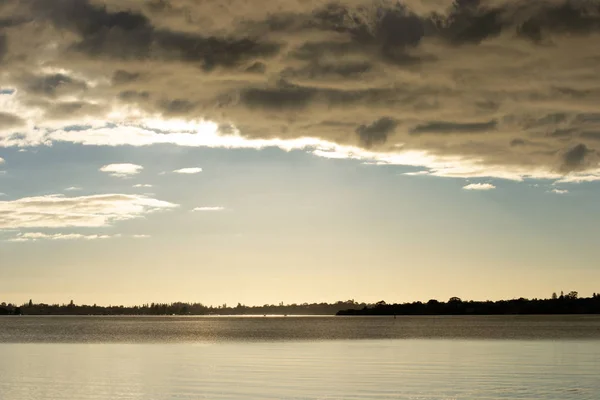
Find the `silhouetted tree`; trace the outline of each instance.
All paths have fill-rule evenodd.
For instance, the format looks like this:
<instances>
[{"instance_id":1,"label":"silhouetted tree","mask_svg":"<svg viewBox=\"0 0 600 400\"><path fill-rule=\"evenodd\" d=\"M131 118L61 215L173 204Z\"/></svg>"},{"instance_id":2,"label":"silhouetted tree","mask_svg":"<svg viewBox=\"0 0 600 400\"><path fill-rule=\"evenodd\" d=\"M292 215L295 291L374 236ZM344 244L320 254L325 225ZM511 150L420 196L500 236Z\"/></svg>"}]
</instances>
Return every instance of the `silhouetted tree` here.
<instances>
[{"instance_id":1,"label":"silhouetted tree","mask_svg":"<svg viewBox=\"0 0 600 400\"><path fill-rule=\"evenodd\" d=\"M557 300L558 297L555 291L554 293L553 291L552 296L552 300Z\"/></svg>"}]
</instances>

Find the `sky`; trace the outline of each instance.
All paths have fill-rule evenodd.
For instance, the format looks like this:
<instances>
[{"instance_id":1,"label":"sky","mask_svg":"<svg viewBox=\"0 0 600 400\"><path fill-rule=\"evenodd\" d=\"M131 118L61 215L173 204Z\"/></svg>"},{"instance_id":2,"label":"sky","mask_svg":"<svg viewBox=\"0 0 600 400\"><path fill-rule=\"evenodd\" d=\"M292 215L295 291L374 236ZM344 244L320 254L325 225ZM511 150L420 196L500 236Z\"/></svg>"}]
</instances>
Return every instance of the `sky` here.
<instances>
[{"instance_id":1,"label":"sky","mask_svg":"<svg viewBox=\"0 0 600 400\"><path fill-rule=\"evenodd\" d=\"M413 0L402 1L294 0L256 5L256 1L126 0L26 0L0 2L0 301L16 302L127 304L181 301L255 305L349 300L398 302L459 297L464 299L547 298L554 292L575 290L586 296L598 291L600 168L600 75L596 72L600 54L600 1Z\"/></svg>"}]
</instances>

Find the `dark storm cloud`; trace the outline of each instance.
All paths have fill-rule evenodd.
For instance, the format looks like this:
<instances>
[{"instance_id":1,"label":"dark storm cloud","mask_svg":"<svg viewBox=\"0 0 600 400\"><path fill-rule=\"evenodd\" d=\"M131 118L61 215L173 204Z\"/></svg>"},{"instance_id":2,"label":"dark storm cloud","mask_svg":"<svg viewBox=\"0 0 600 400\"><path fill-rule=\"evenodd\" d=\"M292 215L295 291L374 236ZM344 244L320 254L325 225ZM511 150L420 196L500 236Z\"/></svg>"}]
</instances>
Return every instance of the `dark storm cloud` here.
<instances>
[{"instance_id":1,"label":"dark storm cloud","mask_svg":"<svg viewBox=\"0 0 600 400\"><path fill-rule=\"evenodd\" d=\"M200 63L203 69L209 70L219 65L226 66L234 66L247 57L274 55L279 47L273 43L262 43L249 38L233 38L217 37L155 28L146 16L137 12L125 11L111 12L104 7L95 5L85 0L38 0L34 6L38 12L47 17L59 28L66 28L78 33L82 38L71 47L76 51L82 52L92 57L105 57L124 60L157 58L162 59L175 59L183 61Z\"/></svg>"},{"instance_id":2,"label":"dark storm cloud","mask_svg":"<svg viewBox=\"0 0 600 400\"><path fill-rule=\"evenodd\" d=\"M137 91L122 91L124 92L120 92L118 96L120 100L122 100L126 102L140 100L145 100L149 98L150 97L150 93L146 91L141 92Z\"/></svg>"},{"instance_id":3,"label":"dark storm cloud","mask_svg":"<svg viewBox=\"0 0 600 400\"><path fill-rule=\"evenodd\" d=\"M6 35L0 34L0 62L1 64L8 50L7 41Z\"/></svg>"},{"instance_id":4,"label":"dark storm cloud","mask_svg":"<svg viewBox=\"0 0 600 400\"><path fill-rule=\"evenodd\" d=\"M492 130L497 126L497 121L493 120L487 122L465 123L441 122L433 122L418 126L413 129L411 133L416 135L423 134L438 134L461 133L479 133Z\"/></svg>"},{"instance_id":5,"label":"dark storm cloud","mask_svg":"<svg viewBox=\"0 0 600 400\"><path fill-rule=\"evenodd\" d=\"M36 77L27 77L26 80L28 81L27 90L31 93L39 95L54 96L60 91L71 91L84 90L88 87L85 82L79 81L63 74L55 74Z\"/></svg>"},{"instance_id":6,"label":"dark storm cloud","mask_svg":"<svg viewBox=\"0 0 600 400\"><path fill-rule=\"evenodd\" d=\"M529 169L566 172L597 168L595 146L599 146L595 132L600 132L600 78L598 71L600 56L600 2L563 0L530 1L520 0L289 0L282 2L239 0L22 0L18 2L0 2L0 58L5 86L17 88L16 98L26 107L34 107L48 120L68 120L87 116L101 118L116 107L129 106L169 117L212 120L221 126L236 126L244 137L292 139L308 137L385 152L396 149L424 151L438 157L451 156L501 168Z\"/></svg>"},{"instance_id":7,"label":"dark storm cloud","mask_svg":"<svg viewBox=\"0 0 600 400\"><path fill-rule=\"evenodd\" d=\"M455 45L468 44L477 44L488 38L499 35L505 27L506 22L503 19L503 11L501 7L484 8L480 6L482 2L475 0L456 0L448 16L443 16L435 20L439 35L445 40Z\"/></svg>"},{"instance_id":8,"label":"dark storm cloud","mask_svg":"<svg viewBox=\"0 0 600 400\"><path fill-rule=\"evenodd\" d=\"M251 108L262 108L275 110L286 109L299 109L307 106L310 101L316 96L317 90L310 88L306 88L288 85L283 85L279 88L267 89L254 88L243 91L241 97L242 103Z\"/></svg>"},{"instance_id":9,"label":"dark storm cloud","mask_svg":"<svg viewBox=\"0 0 600 400\"><path fill-rule=\"evenodd\" d=\"M385 143L389 134L394 130L397 125L396 121L388 117L383 117L368 125L362 125L357 128L356 132L360 138L360 142L367 148L373 147L371 146Z\"/></svg>"},{"instance_id":10,"label":"dark storm cloud","mask_svg":"<svg viewBox=\"0 0 600 400\"><path fill-rule=\"evenodd\" d=\"M171 115L184 115L194 109L194 104L191 102L184 99L176 99L170 100L160 102L160 107L164 110L166 114Z\"/></svg>"},{"instance_id":11,"label":"dark storm cloud","mask_svg":"<svg viewBox=\"0 0 600 400\"><path fill-rule=\"evenodd\" d=\"M536 14L523 21L519 27L518 34L535 41L541 41L546 33L576 34L583 35L600 31L600 5L595 1L567 1L549 5L544 8L540 8Z\"/></svg>"},{"instance_id":12,"label":"dark storm cloud","mask_svg":"<svg viewBox=\"0 0 600 400\"><path fill-rule=\"evenodd\" d=\"M585 131L580 134L580 137L585 139L600 140L600 131Z\"/></svg>"},{"instance_id":13,"label":"dark storm cloud","mask_svg":"<svg viewBox=\"0 0 600 400\"><path fill-rule=\"evenodd\" d=\"M567 150L563 155L563 169L567 171L571 171L580 169L584 167L586 159L590 154L595 153L585 145L580 143Z\"/></svg>"},{"instance_id":14,"label":"dark storm cloud","mask_svg":"<svg viewBox=\"0 0 600 400\"><path fill-rule=\"evenodd\" d=\"M6 113L0 111L0 129L4 129L17 127L21 126L25 124L25 121L17 116L12 114Z\"/></svg>"},{"instance_id":15,"label":"dark storm cloud","mask_svg":"<svg viewBox=\"0 0 600 400\"><path fill-rule=\"evenodd\" d=\"M122 70L118 70L114 72L112 79L113 84L117 85L122 84L124 84L134 82L140 77L140 74L135 72L130 72Z\"/></svg>"}]
</instances>

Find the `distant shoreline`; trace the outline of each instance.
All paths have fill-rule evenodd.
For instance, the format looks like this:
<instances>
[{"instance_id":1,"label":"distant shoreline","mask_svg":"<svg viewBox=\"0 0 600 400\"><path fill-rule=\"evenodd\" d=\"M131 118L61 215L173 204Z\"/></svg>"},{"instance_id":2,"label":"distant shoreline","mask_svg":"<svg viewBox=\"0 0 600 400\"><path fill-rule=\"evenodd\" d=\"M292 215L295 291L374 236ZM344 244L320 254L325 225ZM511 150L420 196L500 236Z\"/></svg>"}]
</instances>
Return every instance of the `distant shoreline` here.
<instances>
[{"instance_id":1,"label":"distant shoreline","mask_svg":"<svg viewBox=\"0 0 600 400\"><path fill-rule=\"evenodd\" d=\"M389 319L395 317L399 318L410 317L513 317L550 317L581 316L600 317L600 312L590 313L571 313L521 314L352 314L352 315L341 312L333 314L271 315L265 316L261 315L241 314L213 315L209 315L197 314L193 315L169 314L149 315L141 314L0 314L0 318L35 317L71 317L75 318L84 317L118 317L163 318L167 317L180 318L237 318L260 319L283 319L287 318L291 319L298 318L334 318L345 317L352 318L356 317L383 318Z\"/></svg>"},{"instance_id":2,"label":"distant shoreline","mask_svg":"<svg viewBox=\"0 0 600 400\"><path fill-rule=\"evenodd\" d=\"M360 309L350 309L337 311L336 315L345 316L422 315L555 315L582 315L587 314L591 315L600 314L600 295L594 293L592 297L586 298L579 298L577 292L571 292L565 295L561 293L560 297L554 293L551 299L535 299L531 300L522 298L510 300L490 301L463 301L455 296L446 302L440 302L436 300L431 300L426 303L419 302L400 304L387 304L381 301L373 306Z\"/></svg>"},{"instance_id":3,"label":"distant shoreline","mask_svg":"<svg viewBox=\"0 0 600 400\"><path fill-rule=\"evenodd\" d=\"M341 301L334 303L288 304L253 306L238 305L234 307L222 306L206 306L200 303L153 303L130 307L118 306L78 305L72 301L68 304L49 304L29 302L20 306L4 303L0 303L0 315L68 315L108 316L115 315L148 316L185 315L208 316L348 316L390 316L483 315L547 315L600 314L600 294L593 293L592 297L580 298L577 292L571 292L565 295L561 292L560 296L554 293L550 299L518 299L494 301L464 301L457 297L452 297L446 302L431 300L425 303L419 301L410 303L396 304L387 304L383 300L374 304L358 303L353 300Z\"/></svg>"}]
</instances>

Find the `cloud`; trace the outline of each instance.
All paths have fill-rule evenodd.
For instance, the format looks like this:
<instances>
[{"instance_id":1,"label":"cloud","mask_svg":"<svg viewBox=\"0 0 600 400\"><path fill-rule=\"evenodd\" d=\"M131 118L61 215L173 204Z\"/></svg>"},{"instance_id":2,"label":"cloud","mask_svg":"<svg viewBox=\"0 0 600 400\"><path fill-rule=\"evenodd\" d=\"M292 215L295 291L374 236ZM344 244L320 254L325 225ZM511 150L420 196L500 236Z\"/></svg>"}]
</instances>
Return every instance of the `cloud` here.
<instances>
[{"instance_id":1,"label":"cloud","mask_svg":"<svg viewBox=\"0 0 600 400\"><path fill-rule=\"evenodd\" d=\"M570 192L567 190L558 189L554 189L550 192L557 194L566 194Z\"/></svg>"},{"instance_id":2,"label":"cloud","mask_svg":"<svg viewBox=\"0 0 600 400\"><path fill-rule=\"evenodd\" d=\"M25 233L20 233L13 237L7 240L11 242L33 242L41 240L63 241L68 240L95 240L104 239L123 238L122 234L106 235L92 234L64 233L50 234L38 232L29 232ZM129 236L134 239L140 239L149 238L151 235L139 234Z\"/></svg>"},{"instance_id":3,"label":"cloud","mask_svg":"<svg viewBox=\"0 0 600 400\"><path fill-rule=\"evenodd\" d=\"M463 187L463 189L468 190L472 190L483 191L492 190L496 188L497 187L492 184L486 183L477 183L473 184L469 184Z\"/></svg>"},{"instance_id":4,"label":"cloud","mask_svg":"<svg viewBox=\"0 0 600 400\"><path fill-rule=\"evenodd\" d=\"M121 194L108 194L74 197L68 197L58 194L43 196L29 197L8 201L0 201L0 229L39 228L88 227L103 227L118 221L128 220L141 217L146 214L163 210L175 209L176 204L144 196Z\"/></svg>"},{"instance_id":5,"label":"cloud","mask_svg":"<svg viewBox=\"0 0 600 400\"><path fill-rule=\"evenodd\" d=\"M418 171L405 173L402 175L414 176L418 176L429 175L430 173L431 172L427 171L421 170L423 171Z\"/></svg>"},{"instance_id":6,"label":"cloud","mask_svg":"<svg viewBox=\"0 0 600 400\"><path fill-rule=\"evenodd\" d=\"M225 209L224 207L216 206L205 207L197 207L191 210L194 212L213 211L221 211Z\"/></svg>"},{"instance_id":7,"label":"cloud","mask_svg":"<svg viewBox=\"0 0 600 400\"><path fill-rule=\"evenodd\" d=\"M495 121L468 123L440 122L436 121L421 125L419 125L412 129L411 133L416 135L421 134L448 134L455 133L460 134L485 132L492 130L497 126L497 122ZM514 143L514 139L511 143Z\"/></svg>"},{"instance_id":8,"label":"cloud","mask_svg":"<svg viewBox=\"0 0 600 400\"><path fill-rule=\"evenodd\" d=\"M585 144L580 143L570 148L564 152L563 157L563 163L562 167L567 171L571 171L584 169L588 156L595 151L590 150Z\"/></svg>"},{"instance_id":9,"label":"cloud","mask_svg":"<svg viewBox=\"0 0 600 400\"><path fill-rule=\"evenodd\" d=\"M572 173L565 176L555 182L555 184L560 183L578 183L598 181L600 180L600 171L596 171L592 173Z\"/></svg>"},{"instance_id":10,"label":"cloud","mask_svg":"<svg viewBox=\"0 0 600 400\"><path fill-rule=\"evenodd\" d=\"M82 189L81 187L77 186L70 186L72 187L68 187L63 190L67 191L81 191Z\"/></svg>"},{"instance_id":11,"label":"cloud","mask_svg":"<svg viewBox=\"0 0 600 400\"><path fill-rule=\"evenodd\" d=\"M10 241L17 242L22 242L42 240L90 240L107 239L115 237L119 237L119 235L98 235L94 234L92 235L76 234L72 233L68 234L64 234L60 233L56 234L48 234L37 232L32 232L30 233L25 233L19 234L15 237L8 240Z\"/></svg>"},{"instance_id":12,"label":"cloud","mask_svg":"<svg viewBox=\"0 0 600 400\"><path fill-rule=\"evenodd\" d=\"M192 167L190 168L185 168L174 170L173 173L184 174L196 174L202 172L202 168L196 167Z\"/></svg>"},{"instance_id":13,"label":"cloud","mask_svg":"<svg viewBox=\"0 0 600 400\"><path fill-rule=\"evenodd\" d=\"M578 173L582 181L598 175L600 77L596 72L600 53L600 6L597 1L442 0L340 0L332 3L319 0L292 0L281 2L230 0L225 6L214 1L24 0L17 2L0 2L0 55L3 89L0 99L0 146L36 146L62 142L109 146L165 144L233 148L258 148L306 149L318 156L423 167L438 176L557 179Z\"/></svg>"},{"instance_id":14,"label":"cloud","mask_svg":"<svg viewBox=\"0 0 600 400\"><path fill-rule=\"evenodd\" d=\"M5 194L7 193L4 193L0 192L0 197L8 196Z\"/></svg>"},{"instance_id":15,"label":"cloud","mask_svg":"<svg viewBox=\"0 0 600 400\"><path fill-rule=\"evenodd\" d=\"M366 148L370 148L375 145L385 143L389 134L395 129L397 122L388 117L383 117L368 125L361 125L356 130L361 142Z\"/></svg>"},{"instance_id":16,"label":"cloud","mask_svg":"<svg viewBox=\"0 0 600 400\"><path fill-rule=\"evenodd\" d=\"M25 121L16 115L3 112L0 112L0 130L19 127L25 125Z\"/></svg>"},{"instance_id":17,"label":"cloud","mask_svg":"<svg viewBox=\"0 0 600 400\"><path fill-rule=\"evenodd\" d=\"M150 188L154 186L151 184L136 184L131 187L138 188Z\"/></svg>"},{"instance_id":18,"label":"cloud","mask_svg":"<svg viewBox=\"0 0 600 400\"><path fill-rule=\"evenodd\" d=\"M120 164L111 164L102 166L99 170L103 172L107 172L112 176L122 178L129 177L140 173L143 167L139 165L127 163L122 163Z\"/></svg>"},{"instance_id":19,"label":"cloud","mask_svg":"<svg viewBox=\"0 0 600 400\"><path fill-rule=\"evenodd\" d=\"M4 164L5 162L5 160L4 159L0 157L0 164Z\"/></svg>"}]
</instances>

